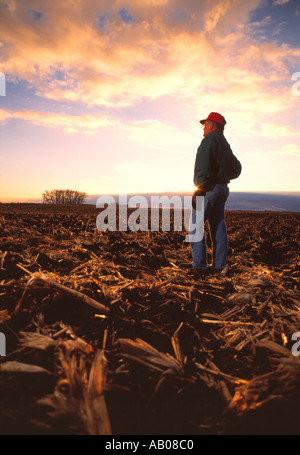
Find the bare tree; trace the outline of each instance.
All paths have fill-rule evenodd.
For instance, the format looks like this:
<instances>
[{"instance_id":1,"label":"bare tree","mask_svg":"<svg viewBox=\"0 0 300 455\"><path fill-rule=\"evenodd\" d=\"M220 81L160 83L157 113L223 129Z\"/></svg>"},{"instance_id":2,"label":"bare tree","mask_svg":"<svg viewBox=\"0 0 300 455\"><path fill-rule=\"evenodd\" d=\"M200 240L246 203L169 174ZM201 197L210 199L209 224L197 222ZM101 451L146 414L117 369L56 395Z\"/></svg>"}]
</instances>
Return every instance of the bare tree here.
<instances>
[{"instance_id":1,"label":"bare tree","mask_svg":"<svg viewBox=\"0 0 300 455\"><path fill-rule=\"evenodd\" d=\"M83 204L83 203L87 196L88 195L84 192L77 191L69 189L62 190L56 189L50 191L46 190L42 195L43 203L64 204Z\"/></svg>"}]
</instances>

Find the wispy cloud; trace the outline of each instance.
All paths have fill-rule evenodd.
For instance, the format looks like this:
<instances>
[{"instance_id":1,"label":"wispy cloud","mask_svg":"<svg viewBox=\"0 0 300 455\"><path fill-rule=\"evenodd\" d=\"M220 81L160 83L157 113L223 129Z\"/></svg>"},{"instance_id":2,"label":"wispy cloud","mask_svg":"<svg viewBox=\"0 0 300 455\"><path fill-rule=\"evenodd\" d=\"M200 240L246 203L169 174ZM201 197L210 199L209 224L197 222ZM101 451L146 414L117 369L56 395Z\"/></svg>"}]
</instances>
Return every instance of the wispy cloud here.
<instances>
[{"instance_id":1,"label":"wispy cloud","mask_svg":"<svg viewBox=\"0 0 300 455\"><path fill-rule=\"evenodd\" d=\"M300 54L298 50L270 43L263 45L249 39L244 28L236 26L234 33L228 33L233 24L243 23L250 11L259 4L259 0L215 1L212 6L205 2L164 1L130 2L130 7L125 8L124 3L118 0L86 3L81 0L66 8L58 0L42 4L40 20L34 20L22 3L9 2L10 8L2 8L3 22L2 36L4 45L2 49L5 60L3 64L5 73L29 81L39 96L58 101L80 101L89 106L95 105L117 108L133 105L144 98L155 99L167 95L181 99L203 97L203 93L217 92L222 96L231 91L239 95L244 88L244 100L253 91L263 96L273 78L287 78L286 60L298 58ZM98 22L108 12L109 19L101 27ZM27 2L33 9L38 5L32 0ZM180 7L181 14L174 15L176 7ZM189 22L189 29L183 26Z\"/></svg>"},{"instance_id":2,"label":"wispy cloud","mask_svg":"<svg viewBox=\"0 0 300 455\"><path fill-rule=\"evenodd\" d=\"M286 4L290 2L290 0L274 0L273 2L274 6L282 5Z\"/></svg>"},{"instance_id":3,"label":"wispy cloud","mask_svg":"<svg viewBox=\"0 0 300 455\"><path fill-rule=\"evenodd\" d=\"M284 144L278 149L272 152L273 154L281 156L288 158L289 157L300 157L300 147L296 144Z\"/></svg>"},{"instance_id":4,"label":"wispy cloud","mask_svg":"<svg viewBox=\"0 0 300 455\"><path fill-rule=\"evenodd\" d=\"M156 175L162 157L164 164L158 173L161 181L170 188L179 181L183 161L188 173L193 164L192 156L202 137L202 131L197 120L212 111L220 111L228 120L226 131L234 141L246 170L239 181L251 186L254 179L249 170L256 176L256 165L252 159L252 150L264 150L267 145L270 154L276 153L278 166L288 156L297 156L299 135L295 121L299 107L299 97L293 96L291 74L299 70L300 49L287 41L277 40L279 27L283 31L280 5L288 2L283 0L263 3L259 0L102 0L63 2L56 0L47 2L6 0L0 3L1 37L1 70L6 76L9 89L19 91L13 101L7 96L0 110L0 122L10 127L23 122L49 130L57 129L59 140L66 141L70 149L76 148L76 139L83 137L81 144L88 140L96 150L100 141L103 162L121 177L129 176L132 170L141 170L151 160L148 171ZM167 184L164 173L173 150L177 168ZM117 150L121 149L126 142L126 160ZM155 177L151 178L148 185L153 184ZM140 173L134 172L131 181ZM115 167L117 161L125 164ZM11 154L12 167L16 166ZM107 175L107 182L114 180Z\"/></svg>"},{"instance_id":5,"label":"wispy cloud","mask_svg":"<svg viewBox=\"0 0 300 455\"><path fill-rule=\"evenodd\" d=\"M9 111L4 109L0 109L0 122L3 124L9 120L16 119L23 120L39 126L51 128L61 128L67 133L73 133L80 132L88 134L95 133L101 128L115 128L119 126L119 122L111 117L103 115L92 115L88 114L78 115L61 114L31 110Z\"/></svg>"},{"instance_id":6,"label":"wispy cloud","mask_svg":"<svg viewBox=\"0 0 300 455\"><path fill-rule=\"evenodd\" d=\"M160 150L165 153L177 153L190 156L194 153L192 140L194 132L192 127L186 132L178 131L173 125L161 122L157 119L131 120L125 120L121 121L110 115L96 114L90 114L74 115L62 113L47 112L31 110L9 111L10 110L0 109L0 124L4 124L11 120L21 120L40 127L60 129L65 133L69 135L75 135L79 133L87 136L100 135L105 131L109 131L112 135L116 132L125 132L128 136L129 141L138 145L156 150ZM188 153L185 150L189 144L191 149ZM127 169L134 169L130 165ZM201 132L199 127L198 134Z\"/></svg>"},{"instance_id":7,"label":"wispy cloud","mask_svg":"<svg viewBox=\"0 0 300 455\"><path fill-rule=\"evenodd\" d=\"M262 123L261 128L261 135L265 137L274 138L283 138L296 137L300 137L300 133L299 130L297 130L288 125L280 125L272 123Z\"/></svg>"}]
</instances>

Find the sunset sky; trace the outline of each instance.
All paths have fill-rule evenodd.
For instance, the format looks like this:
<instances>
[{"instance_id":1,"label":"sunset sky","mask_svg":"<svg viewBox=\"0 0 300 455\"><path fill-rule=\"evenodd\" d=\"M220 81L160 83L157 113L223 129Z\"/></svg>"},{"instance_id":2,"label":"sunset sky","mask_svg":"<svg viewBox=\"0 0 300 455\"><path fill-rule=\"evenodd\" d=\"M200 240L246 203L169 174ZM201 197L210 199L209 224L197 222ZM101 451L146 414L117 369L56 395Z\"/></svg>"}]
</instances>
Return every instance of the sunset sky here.
<instances>
[{"instance_id":1,"label":"sunset sky","mask_svg":"<svg viewBox=\"0 0 300 455\"><path fill-rule=\"evenodd\" d=\"M220 112L227 120L225 135L243 166L242 176L230 184L231 191L299 191L300 137L299 121L300 103L300 0L7 0L0 2L0 71L6 78L6 95L0 97L0 202L39 199L45 190L70 188L91 194L116 194L125 189L128 193L192 191L195 155L203 135L203 127L198 123L212 111Z\"/></svg>"}]
</instances>

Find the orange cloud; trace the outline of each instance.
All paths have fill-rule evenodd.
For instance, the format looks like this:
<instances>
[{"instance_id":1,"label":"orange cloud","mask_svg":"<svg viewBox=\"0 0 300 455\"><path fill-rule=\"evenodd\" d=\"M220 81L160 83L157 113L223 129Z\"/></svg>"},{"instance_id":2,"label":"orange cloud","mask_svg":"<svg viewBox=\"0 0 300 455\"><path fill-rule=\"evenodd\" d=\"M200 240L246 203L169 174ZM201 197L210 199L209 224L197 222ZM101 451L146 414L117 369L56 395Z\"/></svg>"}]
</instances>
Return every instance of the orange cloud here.
<instances>
[{"instance_id":1,"label":"orange cloud","mask_svg":"<svg viewBox=\"0 0 300 455\"><path fill-rule=\"evenodd\" d=\"M95 133L102 128L115 128L120 126L118 121L106 115L92 115L88 114L80 115L74 115L53 113L30 110L22 110L13 112L8 110L0 109L0 121L2 124L11 119L19 119L30 122L35 125L52 128L62 128L67 133L71 133L80 132L88 134Z\"/></svg>"},{"instance_id":2,"label":"orange cloud","mask_svg":"<svg viewBox=\"0 0 300 455\"><path fill-rule=\"evenodd\" d=\"M124 1L118 0L86 1L80 0L71 4L56 0L41 3L35 0L24 2L8 1L9 8L2 8L2 33L3 71L12 78L26 79L34 88L39 96L58 101L82 102L89 106L104 106L110 108L119 108L133 105L146 98L154 100L166 95L189 103L195 112L211 110L211 105L232 112L233 116L245 115L245 120L248 125L254 112L275 113L294 106L296 100L287 96L287 91L277 85L290 79L286 62L299 58L300 50L271 43L261 44L251 38L245 24L251 10L258 6L260 0L220 0L200 2L196 0L146 0L142 2L135 0L128 2L128 9L124 8ZM29 11L28 4L32 11L39 11L43 15L35 21ZM133 21L125 21L119 12L123 9ZM50 115L47 124L55 124ZM231 24L238 24L234 31Z\"/></svg>"}]
</instances>

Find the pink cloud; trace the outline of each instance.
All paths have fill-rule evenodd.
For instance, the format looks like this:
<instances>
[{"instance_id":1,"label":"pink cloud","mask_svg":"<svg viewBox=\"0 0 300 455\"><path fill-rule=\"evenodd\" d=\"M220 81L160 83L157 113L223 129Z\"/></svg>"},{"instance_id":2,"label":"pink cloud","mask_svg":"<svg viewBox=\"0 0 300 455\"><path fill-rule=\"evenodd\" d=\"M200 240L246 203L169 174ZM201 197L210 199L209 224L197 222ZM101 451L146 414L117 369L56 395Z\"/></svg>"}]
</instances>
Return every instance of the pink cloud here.
<instances>
[{"instance_id":1,"label":"pink cloud","mask_svg":"<svg viewBox=\"0 0 300 455\"><path fill-rule=\"evenodd\" d=\"M250 111L259 110L276 112L294 105L295 100L286 96L286 91L280 85L290 79L287 64L299 58L300 51L285 45L280 46L273 42L261 44L250 37L245 25L250 12L258 6L259 0L238 0L234 2L221 0L210 1L159 0L131 1L127 9L136 21L128 23L121 18L120 11L125 6L123 1L78 1L71 6L57 0L41 3L32 0L26 3L34 9L40 8L43 15L40 21L33 21L23 3L9 1L9 8L1 12L4 16L2 33L3 71L13 77L28 80L39 96L58 101L82 102L89 106L97 105L116 109L133 105L145 98L153 100L168 96L194 106L194 110L209 109L209 105L219 104L221 108L226 107ZM107 13L109 19L102 29L99 25L99 18ZM63 73L63 78L56 77L59 70Z\"/></svg>"}]
</instances>

